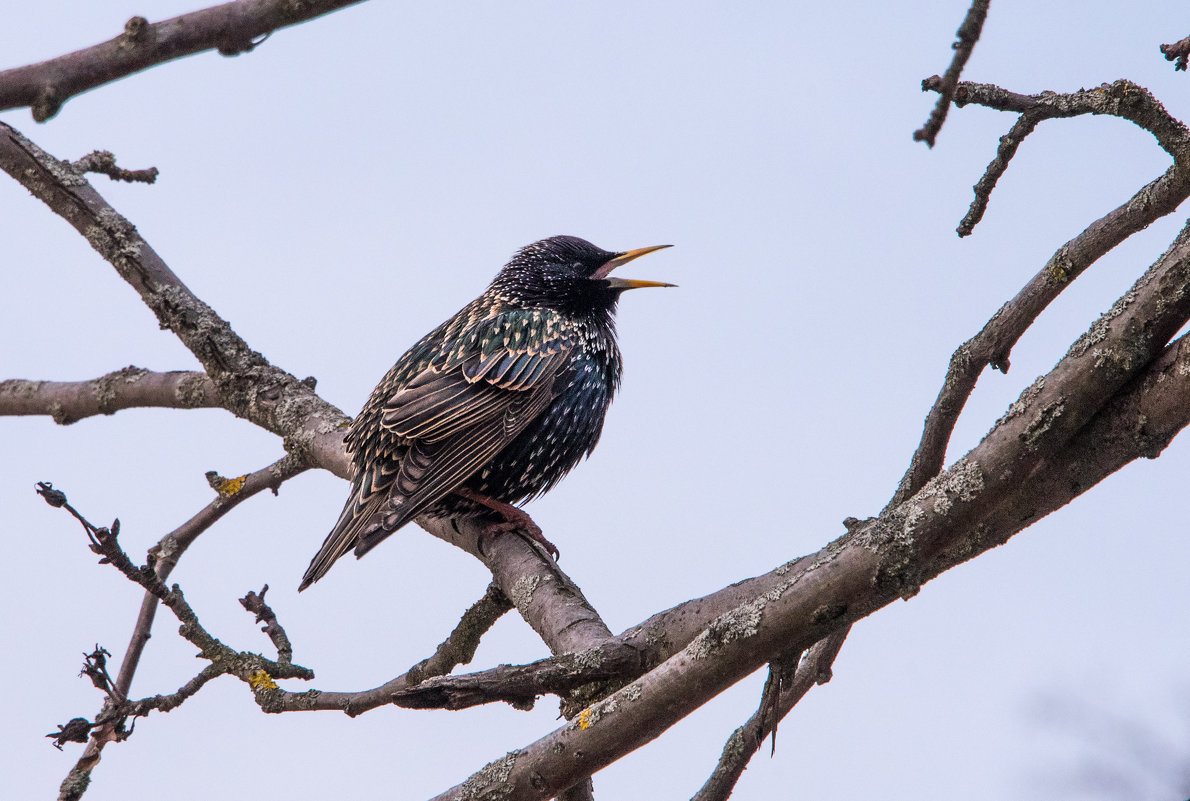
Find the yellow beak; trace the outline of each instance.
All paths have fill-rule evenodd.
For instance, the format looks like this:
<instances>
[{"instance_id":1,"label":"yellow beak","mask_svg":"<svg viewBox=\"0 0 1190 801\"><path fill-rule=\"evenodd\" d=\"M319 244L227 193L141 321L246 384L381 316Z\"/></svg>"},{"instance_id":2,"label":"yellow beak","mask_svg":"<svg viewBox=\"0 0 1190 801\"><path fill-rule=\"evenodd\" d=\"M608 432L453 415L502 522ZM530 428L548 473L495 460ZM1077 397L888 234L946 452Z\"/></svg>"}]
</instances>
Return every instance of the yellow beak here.
<instances>
[{"instance_id":1,"label":"yellow beak","mask_svg":"<svg viewBox=\"0 0 1190 801\"><path fill-rule=\"evenodd\" d=\"M677 285L670 283L632 279L610 278L606 277L617 268L644 255L672 246L668 245L659 245L640 248L619 253L602 266L591 277L595 279L607 279L612 288L624 290L628 289L652 287L672 287Z\"/></svg>"}]
</instances>

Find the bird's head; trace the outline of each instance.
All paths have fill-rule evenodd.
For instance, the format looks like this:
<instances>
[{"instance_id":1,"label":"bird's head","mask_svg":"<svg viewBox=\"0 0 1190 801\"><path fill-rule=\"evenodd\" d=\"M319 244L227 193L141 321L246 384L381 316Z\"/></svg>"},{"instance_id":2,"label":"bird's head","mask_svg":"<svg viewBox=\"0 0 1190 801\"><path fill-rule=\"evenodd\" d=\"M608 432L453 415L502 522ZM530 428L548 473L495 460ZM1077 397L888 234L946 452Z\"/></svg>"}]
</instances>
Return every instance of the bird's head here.
<instances>
[{"instance_id":1,"label":"bird's head","mask_svg":"<svg viewBox=\"0 0 1190 801\"><path fill-rule=\"evenodd\" d=\"M668 283L611 277L610 273L618 267L641 256L669 246L654 246L619 252L606 251L581 238L570 236L554 236L523 247L498 274L492 286L509 300L527 305L539 305L561 310L612 309L622 291L635 288L675 286Z\"/></svg>"}]
</instances>

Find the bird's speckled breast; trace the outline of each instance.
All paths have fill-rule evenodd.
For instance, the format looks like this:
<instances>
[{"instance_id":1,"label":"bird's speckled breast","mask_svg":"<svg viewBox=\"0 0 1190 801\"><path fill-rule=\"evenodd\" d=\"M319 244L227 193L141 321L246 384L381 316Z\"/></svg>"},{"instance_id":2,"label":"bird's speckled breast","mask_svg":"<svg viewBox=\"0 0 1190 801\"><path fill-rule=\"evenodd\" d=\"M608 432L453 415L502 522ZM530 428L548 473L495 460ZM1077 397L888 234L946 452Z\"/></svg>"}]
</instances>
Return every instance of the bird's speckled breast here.
<instances>
[{"instance_id":1,"label":"bird's speckled breast","mask_svg":"<svg viewBox=\"0 0 1190 801\"><path fill-rule=\"evenodd\" d=\"M568 382L559 395L539 418L523 431L465 486L508 503L519 503L537 496L549 490L594 449L599 440L606 413L620 381L621 358L609 320L603 324L583 325L579 340L581 344L568 364Z\"/></svg>"}]
</instances>

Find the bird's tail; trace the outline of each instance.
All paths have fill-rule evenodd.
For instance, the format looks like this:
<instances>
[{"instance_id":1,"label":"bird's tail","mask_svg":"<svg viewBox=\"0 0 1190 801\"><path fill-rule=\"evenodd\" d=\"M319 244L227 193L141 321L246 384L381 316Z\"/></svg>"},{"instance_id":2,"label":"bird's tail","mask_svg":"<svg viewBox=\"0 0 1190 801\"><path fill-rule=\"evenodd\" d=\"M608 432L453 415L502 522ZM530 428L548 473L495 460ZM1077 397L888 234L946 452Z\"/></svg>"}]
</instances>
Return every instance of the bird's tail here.
<instances>
[{"instance_id":1,"label":"bird's tail","mask_svg":"<svg viewBox=\"0 0 1190 801\"><path fill-rule=\"evenodd\" d=\"M373 486L372 477L366 471L356 479L350 496L337 522L306 570L298 589L302 591L324 576L336 560L353 548L363 533L367 531L386 498L384 490L379 491Z\"/></svg>"}]
</instances>

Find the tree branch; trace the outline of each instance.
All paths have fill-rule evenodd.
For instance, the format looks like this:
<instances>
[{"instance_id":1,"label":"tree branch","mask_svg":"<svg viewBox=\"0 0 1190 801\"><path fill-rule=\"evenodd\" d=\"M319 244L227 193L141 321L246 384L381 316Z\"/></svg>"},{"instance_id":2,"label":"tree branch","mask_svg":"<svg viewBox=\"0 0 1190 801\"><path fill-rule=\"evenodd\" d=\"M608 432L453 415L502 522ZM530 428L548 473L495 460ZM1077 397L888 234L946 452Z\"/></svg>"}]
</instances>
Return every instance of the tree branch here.
<instances>
[{"instance_id":1,"label":"tree branch","mask_svg":"<svg viewBox=\"0 0 1190 801\"><path fill-rule=\"evenodd\" d=\"M470 663L482 637L491 627L512 605L494 583L488 589L484 596L465 612L460 622L432 656L411 667L407 672L373 689L354 692L329 692L317 690L290 692L279 688L257 701L268 701L261 704L263 711L272 713L325 710L341 711L352 717L382 706L394 703L394 696L419 683L450 672L457 665Z\"/></svg>"},{"instance_id":2,"label":"tree branch","mask_svg":"<svg viewBox=\"0 0 1190 801\"><path fill-rule=\"evenodd\" d=\"M160 540L149 552L158 579L164 583L184 552L195 539L235 506L267 488L276 493L281 483L308 468L292 456L286 456L268 467L243 477L236 492L219 495L198 514ZM128 716L138 716L138 709L168 711L195 693L214 676L223 674L210 666L171 696L160 696L156 704L139 706L123 715L113 715L110 704L105 704L93 725L81 718L74 719L88 724L79 742L87 742L87 746L62 785L63 798L77 798L85 788L106 744L124 738L123 721ZM158 597L151 592L146 592L114 686L119 699L127 699L144 648L148 641L158 606ZM78 725L71 729L70 723L62 731L78 735Z\"/></svg>"},{"instance_id":3,"label":"tree branch","mask_svg":"<svg viewBox=\"0 0 1190 801\"><path fill-rule=\"evenodd\" d=\"M465 612L459 623L438 647L433 655L410 668L406 674L411 684L418 684L434 677L448 674L458 665L469 664L473 658L482 637L513 605L494 582L482 597Z\"/></svg>"},{"instance_id":4,"label":"tree branch","mask_svg":"<svg viewBox=\"0 0 1190 801\"><path fill-rule=\"evenodd\" d=\"M925 125L913 133L913 141L923 141L932 148L948 113L949 107L954 97L959 78L979 38L988 12L989 0L973 0L956 34L958 40L952 44L954 55L951 63L942 78L935 77L939 82L939 98ZM923 91L928 90L923 81Z\"/></svg>"},{"instance_id":5,"label":"tree branch","mask_svg":"<svg viewBox=\"0 0 1190 801\"><path fill-rule=\"evenodd\" d=\"M189 371L158 373L130 365L92 380L76 382L33 381L18 379L0 381L0 415L49 415L60 425L68 425L90 416L101 414L110 415L121 409L150 407L184 409L221 407L213 383L204 373Z\"/></svg>"},{"instance_id":6,"label":"tree branch","mask_svg":"<svg viewBox=\"0 0 1190 801\"><path fill-rule=\"evenodd\" d=\"M312 379L302 381L269 363L242 340L220 316L190 292L127 220L114 211L72 165L54 158L12 128L0 122L0 167L75 227L138 293L163 327L173 331L202 364L213 383L221 405L234 414L284 438L286 449L306 464L326 469L349 480L354 472L342 441L350 419L314 392ZM497 584L554 653L587 650L612 637L609 630L578 589L553 560L537 552L519 536L498 537L481 553L478 545L480 529L473 521L422 518L417 521L424 529L481 559L490 569Z\"/></svg>"},{"instance_id":7,"label":"tree branch","mask_svg":"<svg viewBox=\"0 0 1190 801\"><path fill-rule=\"evenodd\" d=\"M117 166L115 156L109 151L95 151L73 162L73 166L81 172L85 173L89 172L103 174L115 180L132 183L137 182L153 184L156 180L160 171L155 167L139 170L127 170Z\"/></svg>"},{"instance_id":8,"label":"tree branch","mask_svg":"<svg viewBox=\"0 0 1190 801\"><path fill-rule=\"evenodd\" d=\"M1025 138L1034 131L1041 119L1033 112L1025 112L1020 116L1006 135L1000 138L996 155L974 187L975 196L967 212L956 230L960 237L969 236L985 214L991 193L1006 170L1010 161Z\"/></svg>"},{"instance_id":9,"label":"tree branch","mask_svg":"<svg viewBox=\"0 0 1190 801\"><path fill-rule=\"evenodd\" d=\"M0 72L0 110L30 106L35 121L44 122L57 114L62 104L75 95L164 62L212 49L229 56L251 51L275 30L309 20L356 3L361 0L307 0L297 3L286 0L235 0L231 2L150 24L144 17L133 17L127 21L123 33L109 41L42 62Z\"/></svg>"},{"instance_id":10,"label":"tree branch","mask_svg":"<svg viewBox=\"0 0 1190 801\"><path fill-rule=\"evenodd\" d=\"M537 697L549 693L563 696L577 688L595 681L617 678L634 678L644 672L640 651L621 642L578 653L566 653L525 665L503 665L492 669L459 676L441 676L392 692L392 701L399 706L418 709L441 708L456 710L503 700L518 709L531 709Z\"/></svg>"},{"instance_id":11,"label":"tree branch","mask_svg":"<svg viewBox=\"0 0 1190 801\"><path fill-rule=\"evenodd\" d=\"M770 677L757 712L742 726L736 729L726 743L717 766L702 788L692 797L692 801L727 801L748 763L768 735L772 733L774 751L776 743L776 726L815 685L829 683L833 663L850 631L850 626L845 626L814 645L797 664L791 680L786 686L773 676L779 676L779 663L770 667Z\"/></svg>"},{"instance_id":12,"label":"tree branch","mask_svg":"<svg viewBox=\"0 0 1190 801\"><path fill-rule=\"evenodd\" d=\"M1122 79L1112 83L1071 93L1044 92L1034 95L1017 94L991 84L963 82L957 86L954 102L959 108L972 103L996 110L1036 114L1039 120L1074 117L1087 114L1113 116L1128 120L1152 134L1162 148L1180 165L1185 166L1190 152L1190 137L1184 124L1170 115L1161 103L1146 89L1130 81ZM944 88L936 76L923 81L923 89L942 92Z\"/></svg>"},{"instance_id":13,"label":"tree branch","mask_svg":"<svg viewBox=\"0 0 1190 801\"><path fill-rule=\"evenodd\" d=\"M1187 67L1188 58L1190 58L1190 37L1187 37L1173 44L1161 44L1160 50L1166 60L1175 63L1175 71L1185 71Z\"/></svg>"},{"instance_id":14,"label":"tree branch","mask_svg":"<svg viewBox=\"0 0 1190 801\"><path fill-rule=\"evenodd\" d=\"M717 619L691 643L656 668L588 709L567 725L490 765L437 799L547 799L655 737L709 699L780 654L804 647L898 599L913 596L924 582L1002 542L1068 500L1064 493L1038 495L1036 482L1079 441L1077 434L1102 413L1111 414L1167 360L1165 343L1190 315L1190 226L1124 297L1087 332L1049 374L1027 389L979 445L906 502L857 528L794 566L782 566L754 584L753 597ZM1190 374L1175 376L1162 372L1182 402L1161 408L1171 418L1148 424L1162 431L1177 431L1190 420ZM1091 452L1086 458L1105 463L1122 456L1151 455L1151 439L1121 440L1118 449L1102 458ZM1024 519L1013 504L1029 497L1031 513ZM1079 484L1071 493L1084 492L1091 484Z\"/></svg>"},{"instance_id":15,"label":"tree branch","mask_svg":"<svg viewBox=\"0 0 1190 801\"><path fill-rule=\"evenodd\" d=\"M250 591L239 601L244 608L255 615L255 622L266 624L261 630L269 637L278 653L278 662L284 664L291 664L293 652L292 644L272 609L265 601L265 596L269 588L266 583L259 593Z\"/></svg>"},{"instance_id":16,"label":"tree branch","mask_svg":"<svg viewBox=\"0 0 1190 801\"><path fill-rule=\"evenodd\" d=\"M1154 135L1160 145L1173 159L1183 173L1190 169L1190 134L1184 124L1172 117L1149 91L1129 81L1121 80L1093 89L1067 94L1044 92L1038 95L1020 95L990 84L962 83L955 91L955 104L960 107L972 103L997 110L1018 112L1022 115L1009 133L1001 139L997 154L975 187L975 199L957 230L960 237L969 235L984 213L992 190L1021 142L1042 120L1078 116L1086 114L1116 116L1130 121ZM942 79L934 76L923 81L923 90L946 91Z\"/></svg>"},{"instance_id":17,"label":"tree branch","mask_svg":"<svg viewBox=\"0 0 1190 801\"><path fill-rule=\"evenodd\" d=\"M1128 201L1095 222L1060 248L1020 292L997 311L983 329L954 352L941 391L926 419L921 441L888 507L904 502L941 470L952 431L985 365L1007 372L1011 349L1047 306L1090 265L1133 234L1143 230L1160 217L1170 214L1190 195L1189 164L1190 134L1144 90L1124 88L1131 100L1107 100L1108 90L1101 89L1069 95L1012 96L1011 103L1000 98L996 107L1011 105L1024 109L1022 117L1013 130L1019 133L1038 119L1029 104L1042 97L1054 109L1116 107L1124 117L1148 129L1160 130L1176 163L1166 173L1141 189ZM976 189L988 182L988 192L1016 148L1002 141L1000 153ZM980 102L975 97L990 99L1001 89L965 83L959 89L964 102ZM1087 111L1079 113L1111 113L1106 111Z\"/></svg>"}]
</instances>

